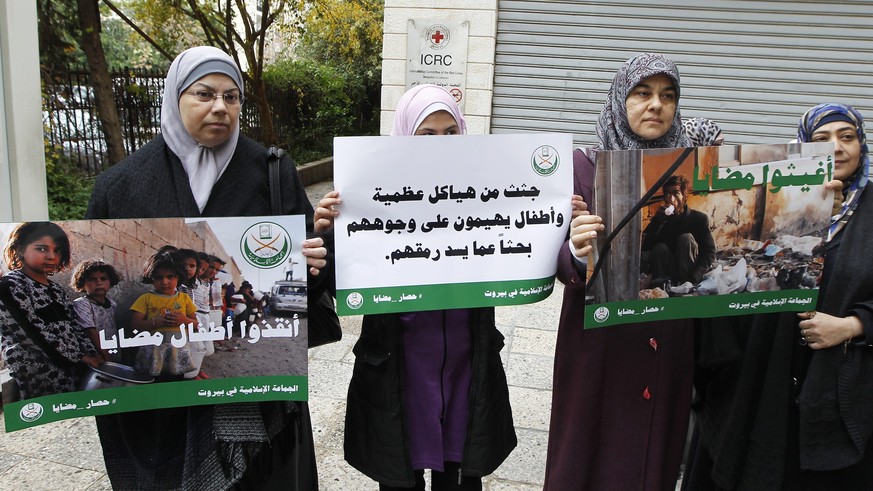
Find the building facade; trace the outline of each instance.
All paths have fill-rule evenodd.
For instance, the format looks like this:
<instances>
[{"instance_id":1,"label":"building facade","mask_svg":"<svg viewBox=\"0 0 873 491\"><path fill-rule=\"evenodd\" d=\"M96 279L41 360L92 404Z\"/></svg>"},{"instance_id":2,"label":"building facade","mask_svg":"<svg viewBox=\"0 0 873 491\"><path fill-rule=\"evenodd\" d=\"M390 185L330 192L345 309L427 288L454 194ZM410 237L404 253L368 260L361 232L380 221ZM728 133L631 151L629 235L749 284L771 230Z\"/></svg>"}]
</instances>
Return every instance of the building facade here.
<instances>
[{"instance_id":1,"label":"building facade","mask_svg":"<svg viewBox=\"0 0 873 491\"><path fill-rule=\"evenodd\" d=\"M727 136L726 143L776 143L793 139L800 114L813 105L829 101L848 103L873 119L873 91L870 86L873 69L873 1L839 2L811 1L710 1L682 0L643 2L636 0L595 1L479 0L434 1L386 0L383 75L383 132L388 132L405 72L405 21L409 18L458 18L470 21L470 61L467 78L469 97L465 115L474 120L470 133L510 133L549 131L573 133L577 145L595 145L594 125L615 72L625 60L641 52L660 52L677 62L682 78L682 117L706 117L718 122ZM486 48L493 38L493 49Z\"/></svg>"}]
</instances>

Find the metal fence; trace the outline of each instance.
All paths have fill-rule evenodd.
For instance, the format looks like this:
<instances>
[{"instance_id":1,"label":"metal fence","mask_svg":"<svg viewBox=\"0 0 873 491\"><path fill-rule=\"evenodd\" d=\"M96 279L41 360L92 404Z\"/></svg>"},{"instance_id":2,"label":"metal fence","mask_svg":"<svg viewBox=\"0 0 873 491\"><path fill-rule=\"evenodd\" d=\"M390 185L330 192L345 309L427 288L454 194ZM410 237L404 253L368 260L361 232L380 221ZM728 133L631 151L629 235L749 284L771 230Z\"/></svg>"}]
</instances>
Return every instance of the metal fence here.
<instances>
[{"instance_id":1,"label":"metal fence","mask_svg":"<svg viewBox=\"0 0 873 491\"><path fill-rule=\"evenodd\" d=\"M58 148L87 175L95 176L109 165L106 149L106 142L97 113L90 76L86 69L78 69L46 77L43 81L43 116L45 136L49 143ZM155 137L160 132L160 110L163 96L165 71L129 69L111 73L116 105L118 110L125 150L130 154ZM245 104L243 108L240 124L243 131L260 126L257 108L254 104Z\"/></svg>"}]
</instances>

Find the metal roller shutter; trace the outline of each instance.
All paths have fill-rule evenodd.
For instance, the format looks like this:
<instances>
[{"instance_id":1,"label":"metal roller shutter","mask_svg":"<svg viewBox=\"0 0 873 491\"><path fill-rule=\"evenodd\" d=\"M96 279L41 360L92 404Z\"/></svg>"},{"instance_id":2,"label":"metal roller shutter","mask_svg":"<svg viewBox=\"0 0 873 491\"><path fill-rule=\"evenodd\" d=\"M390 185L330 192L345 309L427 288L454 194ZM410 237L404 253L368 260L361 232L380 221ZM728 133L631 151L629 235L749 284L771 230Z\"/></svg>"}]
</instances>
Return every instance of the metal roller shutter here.
<instances>
[{"instance_id":1,"label":"metal roller shutter","mask_svg":"<svg viewBox=\"0 0 873 491\"><path fill-rule=\"evenodd\" d=\"M774 143L793 139L798 118L808 107L826 101L843 102L854 106L869 119L873 121L873 0L848 3L767 1L718 1L682 0L667 2L613 1L608 2L499 0L492 125L492 133L543 131L572 132L577 145L595 145L594 125L615 72L626 59L645 51L662 53L678 63L682 79L681 109L684 118L701 116L715 120L727 135L727 143Z\"/></svg>"}]
</instances>

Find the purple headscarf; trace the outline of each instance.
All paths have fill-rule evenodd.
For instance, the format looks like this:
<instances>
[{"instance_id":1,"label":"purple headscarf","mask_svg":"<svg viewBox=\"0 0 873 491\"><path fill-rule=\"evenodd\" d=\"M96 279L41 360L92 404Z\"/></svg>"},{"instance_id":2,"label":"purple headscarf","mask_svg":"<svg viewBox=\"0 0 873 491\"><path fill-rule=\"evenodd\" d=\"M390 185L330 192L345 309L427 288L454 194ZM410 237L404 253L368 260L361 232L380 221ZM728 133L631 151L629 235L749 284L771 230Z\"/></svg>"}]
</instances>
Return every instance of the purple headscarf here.
<instances>
[{"instance_id":1,"label":"purple headscarf","mask_svg":"<svg viewBox=\"0 0 873 491\"><path fill-rule=\"evenodd\" d=\"M442 87L430 84L422 84L414 87L405 92L398 103L395 115L391 136L406 136L413 135L418 127L426 117L435 112L442 110L449 112L454 118L461 134L466 134L466 123L453 96Z\"/></svg>"},{"instance_id":2,"label":"purple headscarf","mask_svg":"<svg viewBox=\"0 0 873 491\"><path fill-rule=\"evenodd\" d=\"M674 63L662 55L653 53L644 53L627 60L616 74L608 93L607 100L598 119L596 130L600 150L625 150L653 148L689 147L691 143L682 125L678 101L680 93L680 81L678 69ZM676 90L677 105L671 127L663 136L653 140L645 140L633 132L627 117L626 100L632 89L645 79L660 74L666 75L672 80Z\"/></svg>"}]
</instances>

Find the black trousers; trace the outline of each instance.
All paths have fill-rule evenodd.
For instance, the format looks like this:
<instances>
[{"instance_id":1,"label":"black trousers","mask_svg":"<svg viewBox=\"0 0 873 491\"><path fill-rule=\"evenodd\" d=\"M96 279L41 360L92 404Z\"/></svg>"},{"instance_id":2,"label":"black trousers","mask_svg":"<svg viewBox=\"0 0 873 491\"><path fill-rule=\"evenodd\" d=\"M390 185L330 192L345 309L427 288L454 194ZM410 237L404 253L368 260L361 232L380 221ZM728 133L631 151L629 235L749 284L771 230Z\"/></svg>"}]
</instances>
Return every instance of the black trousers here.
<instances>
[{"instance_id":1,"label":"black trousers","mask_svg":"<svg viewBox=\"0 0 873 491\"><path fill-rule=\"evenodd\" d=\"M444 462L444 472L431 470L432 491L482 491L482 479L478 477L473 477L465 476L461 479L461 483L458 482L460 464L453 462ZM416 484L412 487L405 488L395 487L380 484L379 491L400 491L404 490L425 491L424 470L415 470Z\"/></svg>"}]
</instances>

